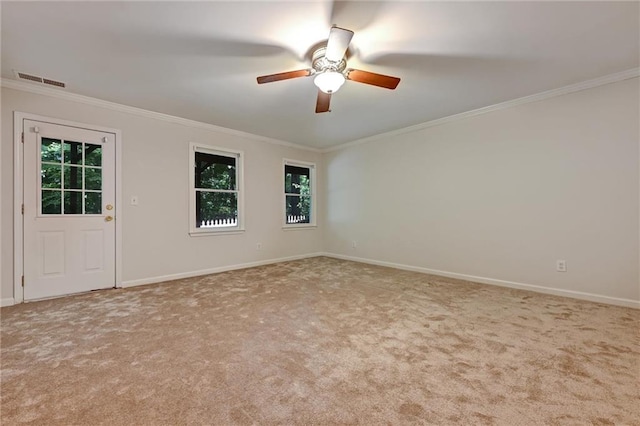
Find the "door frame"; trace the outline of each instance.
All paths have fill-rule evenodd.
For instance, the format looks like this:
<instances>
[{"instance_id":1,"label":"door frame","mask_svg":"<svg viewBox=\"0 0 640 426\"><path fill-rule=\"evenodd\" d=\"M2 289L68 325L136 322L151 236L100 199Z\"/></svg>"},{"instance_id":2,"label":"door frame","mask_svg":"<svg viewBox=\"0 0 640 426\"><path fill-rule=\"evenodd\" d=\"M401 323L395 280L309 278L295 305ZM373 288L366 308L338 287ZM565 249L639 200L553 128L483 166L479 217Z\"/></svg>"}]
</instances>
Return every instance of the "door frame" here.
<instances>
[{"instance_id":1,"label":"door frame","mask_svg":"<svg viewBox=\"0 0 640 426\"><path fill-rule=\"evenodd\" d=\"M114 287L122 287L122 224L121 211L122 203L121 190L122 182L121 177L122 173L121 130L83 123L16 111L14 111L14 222L14 251L14 303L24 303L24 295L22 283L24 273L24 217L22 213L22 206L24 198L24 147L22 142L23 124L24 120L32 120L45 122L58 125L80 128L114 134L115 138L115 206L114 210L115 222L115 279Z\"/></svg>"}]
</instances>

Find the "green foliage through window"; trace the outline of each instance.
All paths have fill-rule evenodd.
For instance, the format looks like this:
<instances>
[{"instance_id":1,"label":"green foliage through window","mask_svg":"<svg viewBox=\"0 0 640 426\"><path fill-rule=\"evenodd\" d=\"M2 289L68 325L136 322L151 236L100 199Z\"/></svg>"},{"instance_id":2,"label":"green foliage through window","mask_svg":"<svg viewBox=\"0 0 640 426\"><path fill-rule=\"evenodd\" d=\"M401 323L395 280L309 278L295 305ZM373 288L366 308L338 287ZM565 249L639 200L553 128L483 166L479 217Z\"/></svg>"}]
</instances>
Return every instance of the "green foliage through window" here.
<instances>
[{"instance_id":1,"label":"green foliage through window","mask_svg":"<svg viewBox=\"0 0 640 426\"><path fill-rule=\"evenodd\" d=\"M65 141L51 138L42 138L40 147L41 163L41 213L49 215L70 214L102 214L102 147L99 145L80 142Z\"/></svg>"},{"instance_id":2,"label":"green foliage through window","mask_svg":"<svg viewBox=\"0 0 640 426\"><path fill-rule=\"evenodd\" d=\"M311 168L285 164L285 199L286 223L290 224L301 223L311 223L312 206L311 181Z\"/></svg>"},{"instance_id":3,"label":"green foliage through window","mask_svg":"<svg viewBox=\"0 0 640 426\"><path fill-rule=\"evenodd\" d=\"M196 215L196 228L229 227L238 225L237 157L195 151L194 171Z\"/></svg>"}]
</instances>

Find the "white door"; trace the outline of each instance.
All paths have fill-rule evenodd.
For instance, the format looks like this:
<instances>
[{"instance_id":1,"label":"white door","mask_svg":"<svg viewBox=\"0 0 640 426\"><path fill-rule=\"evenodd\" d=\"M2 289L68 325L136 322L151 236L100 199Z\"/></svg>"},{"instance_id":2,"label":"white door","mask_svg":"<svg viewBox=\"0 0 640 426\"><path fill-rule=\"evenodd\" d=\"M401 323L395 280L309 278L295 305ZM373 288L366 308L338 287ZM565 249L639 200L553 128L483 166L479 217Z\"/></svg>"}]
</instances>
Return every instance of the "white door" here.
<instances>
[{"instance_id":1,"label":"white door","mask_svg":"<svg viewBox=\"0 0 640 426\"><path fill-rule=\"evenodd\" d=\"M115 134L25 119L23 123L24 147L24 300L32 300L115 286Z\"/></svg>"}]
</instances>

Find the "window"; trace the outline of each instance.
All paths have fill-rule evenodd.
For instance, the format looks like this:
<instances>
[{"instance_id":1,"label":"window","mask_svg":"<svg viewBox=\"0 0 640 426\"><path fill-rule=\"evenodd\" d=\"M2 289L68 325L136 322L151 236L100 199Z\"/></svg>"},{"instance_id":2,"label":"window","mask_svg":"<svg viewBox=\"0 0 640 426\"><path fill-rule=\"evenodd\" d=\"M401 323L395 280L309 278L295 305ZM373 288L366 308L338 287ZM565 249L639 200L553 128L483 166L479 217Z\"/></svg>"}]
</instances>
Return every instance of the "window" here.
<instances>
[{"instance_id":1,"label":"window","mask_svg":"<svg viewBox=\"0 0 640 426\"><path fill-rule=\"evenodd\" d=\"M243 223L242 172L242 152L233 151L191 144L190 160L191 168L190 233L197 235L234 231L241 231L245 228Z\"/></svg>"},{"instance_id":2,"label":"window","mask_svg":"<svg viewBox=\"0 0 640 426\"><path fill-rule=\"evenodd\" d=\"M315 217L315 165L310 163L301 162L290 160L284 160L284 198L285 208L284 227L302 227L315 226L316 222Z\"/></svg>"},{"instance_id":3,"label":"window","mask_svg":"<svg viewBox=\"0 0 640 426\"><path fill-rule=\"evenodd\" d=\"M48 138L42 138L40 145L40 215L89 215L102 213L102 145Z\"/></svg>"}]
</instances>

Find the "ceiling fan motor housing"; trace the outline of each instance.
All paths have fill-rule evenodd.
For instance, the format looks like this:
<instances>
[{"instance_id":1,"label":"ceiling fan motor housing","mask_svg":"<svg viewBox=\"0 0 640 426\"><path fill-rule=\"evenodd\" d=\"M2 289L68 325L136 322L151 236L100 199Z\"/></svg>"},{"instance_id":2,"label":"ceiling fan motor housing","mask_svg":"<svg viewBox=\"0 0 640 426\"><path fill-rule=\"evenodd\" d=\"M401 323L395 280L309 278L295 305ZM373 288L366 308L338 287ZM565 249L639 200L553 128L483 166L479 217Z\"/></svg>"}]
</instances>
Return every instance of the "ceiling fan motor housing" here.
<instances>
[{"instance_id":1,"label":"ceiling fan motor housing","mask_svg":"<svg viewBox=\"0 0 640 426\"><path fill-rule=\"evenodd\" d=\"M346 61L344 58L337 62L328 60L325 55L326 51L326 47L321 47L314 52L312 56L312 66L314 70L318 73L329 71L333 71L342 73L346 68Z\"/></svg>"}]
</instances>

